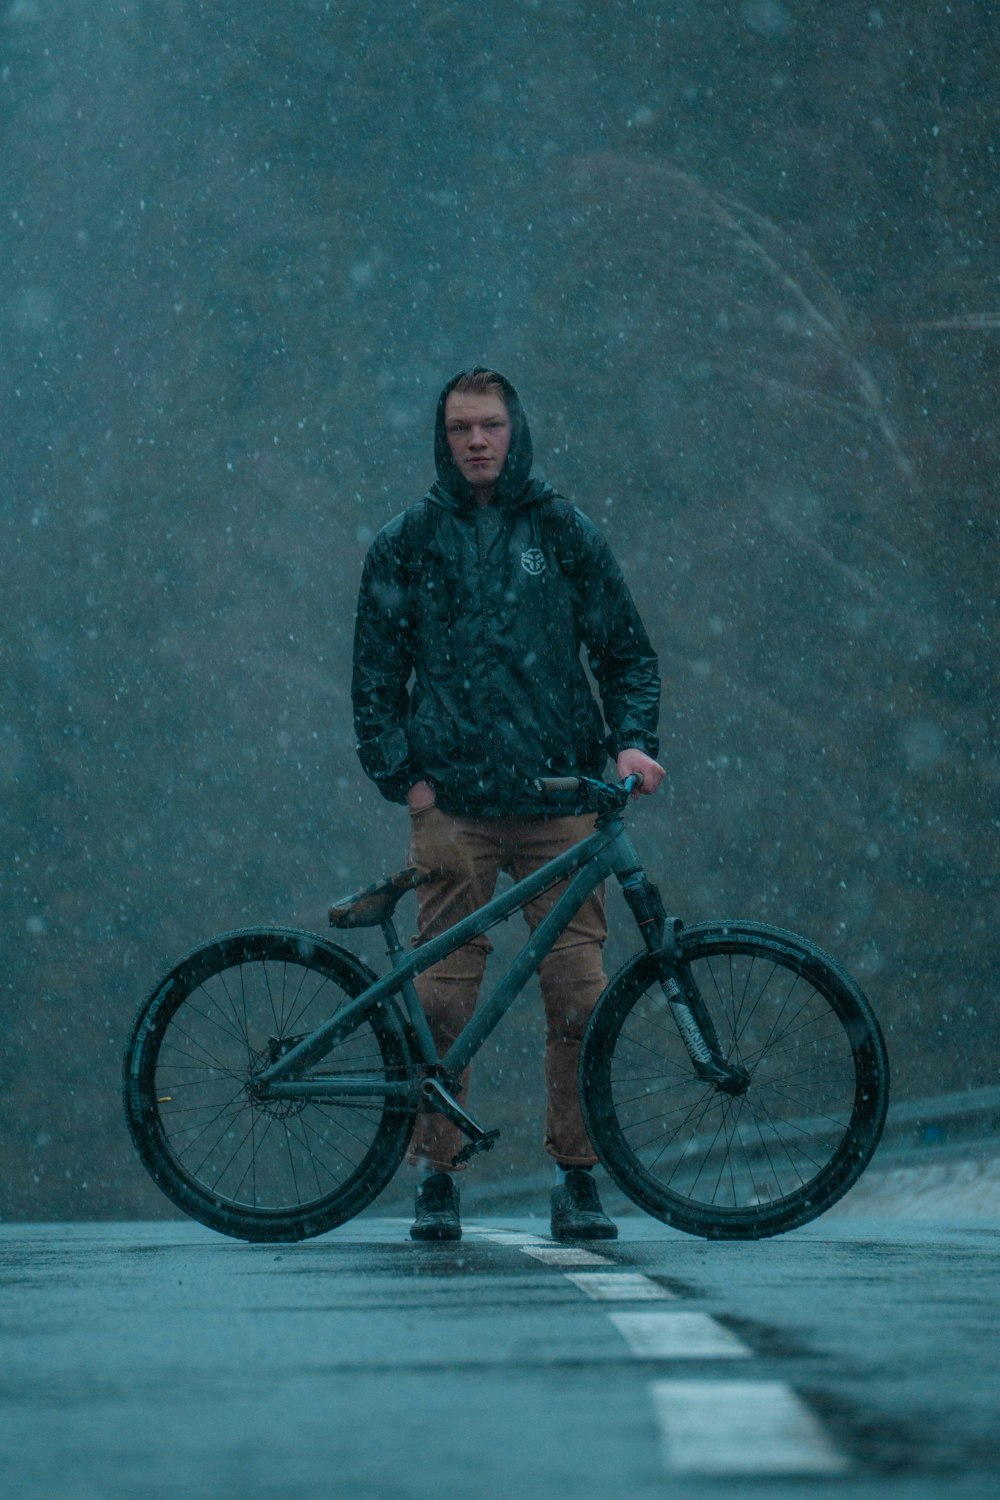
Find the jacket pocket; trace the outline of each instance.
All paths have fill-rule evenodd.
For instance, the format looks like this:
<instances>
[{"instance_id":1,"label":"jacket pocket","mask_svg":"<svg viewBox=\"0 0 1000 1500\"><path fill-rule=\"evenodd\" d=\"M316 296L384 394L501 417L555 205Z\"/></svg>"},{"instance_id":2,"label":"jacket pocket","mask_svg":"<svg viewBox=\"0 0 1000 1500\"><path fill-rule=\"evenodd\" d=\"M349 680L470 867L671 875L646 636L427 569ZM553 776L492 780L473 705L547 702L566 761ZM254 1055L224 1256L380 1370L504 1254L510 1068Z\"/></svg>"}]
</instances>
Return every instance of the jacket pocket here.
<instances>
[{"instance_id":1,"label":"jacket pocket","mask_svg":"<svg viewBox=\"0 0 1000 1500\"><path fill-rule=\"evenodd\" d=\"M406 763L408 756L408 743L406 734L397 726L386 730L375 738L360 745L358 752L362 767L368 775L376 779L389 777L398 773Z\"/></svg>"},{"instance_id":2,"label":"jacket pocket","mask_svg":"<svg viewBox=\"0 0 1000 1500\"><path fill-rule=\"evenodd\" d=\"M425 766L439 763L443 755L452 745L454 738L454 729L441 716L432 700L424 698L418 705L411 718L408 733L412 758L418 765Z\"/></svg>"}]
</instances>

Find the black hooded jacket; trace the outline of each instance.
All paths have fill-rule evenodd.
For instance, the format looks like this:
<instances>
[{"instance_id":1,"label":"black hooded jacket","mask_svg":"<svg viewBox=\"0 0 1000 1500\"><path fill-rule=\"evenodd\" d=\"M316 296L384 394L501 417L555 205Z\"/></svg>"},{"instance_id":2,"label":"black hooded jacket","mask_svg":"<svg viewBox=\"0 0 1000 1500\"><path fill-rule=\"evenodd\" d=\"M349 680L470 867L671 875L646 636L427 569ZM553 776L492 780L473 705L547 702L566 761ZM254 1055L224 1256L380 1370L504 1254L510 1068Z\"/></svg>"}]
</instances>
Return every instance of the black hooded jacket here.
<instances>
[{"instance_id":1,"label":"black hooded jacket","mask_svg":"<svg viewBox=\"0 0 1000 1500\"><path fill-rule=\"evenodd\" d=\"M365 562L357 612L352 693L359 756L364 769L387 799L400 803L416 780L428 780L443 811L474 817L565 814L535 792L530 783L537 775L601 774L608 756L634 746L656 757L659 681L656 659L621 573L600 531L576 508L530 474L533 454L528 424L514 387L502 381L511 422L511 442L492 505L481 506L452 459L445 427L445 401L457 375L445 387L438 401L434 448L438 479L424 500L392 520L375 537ZM594 699L579 655L583 644L600 691L604 715Z\"/></svg>"}]
</instances>

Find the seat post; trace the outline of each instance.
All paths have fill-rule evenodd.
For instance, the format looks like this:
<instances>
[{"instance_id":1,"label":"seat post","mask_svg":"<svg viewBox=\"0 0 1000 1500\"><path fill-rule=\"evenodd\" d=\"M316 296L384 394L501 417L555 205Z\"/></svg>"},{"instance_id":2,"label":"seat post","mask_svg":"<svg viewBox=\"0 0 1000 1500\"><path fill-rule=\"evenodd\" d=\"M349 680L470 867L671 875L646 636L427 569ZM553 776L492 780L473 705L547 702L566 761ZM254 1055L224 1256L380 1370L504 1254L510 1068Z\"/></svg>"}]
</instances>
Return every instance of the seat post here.
<instances>
[{"instance_id":1,"label":"seat post","mask_svg":"<svg viewBox=\"0 0 1000 1500\"><path fill-rule=\"evenodd\" d=\"M404 951L398 936L393 918L391 914L380 924L386 946L386 951L394 968L398 966L399 957Z\"/></svg>"},{"instance_id":2,"label":"seat post","mask_svg":"<svg viewBox=\"0 0 1000 1500\"><path fill-rule=\"evenodd\" d=\"M440 1063L438 1051L425 1013L412 978L401 982L400 991L417 1046L420 1061L429 1066ZM399 939L391 914L380 923L390 963L395 970L406 960L406 953Z\"/></svg>"}]
</instances>

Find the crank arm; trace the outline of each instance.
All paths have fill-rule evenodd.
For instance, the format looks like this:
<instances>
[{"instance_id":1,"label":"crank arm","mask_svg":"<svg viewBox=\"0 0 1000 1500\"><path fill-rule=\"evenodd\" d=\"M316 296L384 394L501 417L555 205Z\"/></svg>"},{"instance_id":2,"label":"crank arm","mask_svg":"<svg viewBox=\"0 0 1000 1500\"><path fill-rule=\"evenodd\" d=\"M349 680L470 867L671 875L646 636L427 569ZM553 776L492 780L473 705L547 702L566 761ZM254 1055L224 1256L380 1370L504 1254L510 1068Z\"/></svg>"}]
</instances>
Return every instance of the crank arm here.
<instances>
[{"instance_id":1,"label":"crank arm","mask_svg":"<svg viewBox=\"0 0 1000 1500\"><path fill-rule=\"evenodd\" d=\"M499 1133L487 1131L465 1112L452 1095L437 1078L429 1077L424 1080L421 1089L425 1107L444 1116L468 1137L471 1143L477 1146L488 1138L494 1138Z\"/></svg>"}]
</instances>

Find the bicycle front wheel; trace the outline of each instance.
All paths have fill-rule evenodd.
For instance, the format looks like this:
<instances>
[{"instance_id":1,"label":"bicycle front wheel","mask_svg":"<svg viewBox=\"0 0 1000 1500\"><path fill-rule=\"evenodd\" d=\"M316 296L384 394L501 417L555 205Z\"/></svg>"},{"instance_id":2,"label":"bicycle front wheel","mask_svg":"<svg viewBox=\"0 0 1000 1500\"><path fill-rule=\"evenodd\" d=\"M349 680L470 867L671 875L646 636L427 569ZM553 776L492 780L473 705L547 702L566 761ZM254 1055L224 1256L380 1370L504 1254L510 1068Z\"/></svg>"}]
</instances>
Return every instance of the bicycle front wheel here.
<instances>
[{"instance_id":1,"label":"bicycle front wheel","mask_svg":"<svg viewBox=\"0 0 1000 1500\"><path fill-rule=\"evenodd\" d=\"M296 1240L326 1232L363 1209L389 1181L406 1151L415 1111L400 1100L374 1094L348 1100L256 1099L249 1086L253 1077L377 978L351 953L312 935L283 929L253 929L224 935L193 951L158 985L138 1013L124 1058L124 1102L129 1129L142 1161L164 1193L183 1211L221 1233L253 1241ZM406 1079L409 1056L403 1025L392 1005L370 1007L347 1038L315 1068L313 1073L362 1076L378 1084Z\"/></svg>"},{"instance_id":2,"label":"bicycle front wheel","mask_svg":"<svg viewBox=\"0 0 1000 1500\"><path fill-rule=\"evenodd\" d=\"M725 922L682 929L677 967L685 984L696 987L713 1021L724 1055L750 1078L746 1091L734 1096L698 1077L671 1014L659 978L670 973L654 955L637 956L612 981L592 1016L581 1053L581 1098L593 1145L609 1173L640 1208L677 1228L709 1238L757 1239L783 1232L810 1221L831 1206L860 1176L878 1144L888 1102L888 1061L881 1031L865 996L845 972L812 943L780 929L743 922Z\"/></svg>"}]
</instances>

